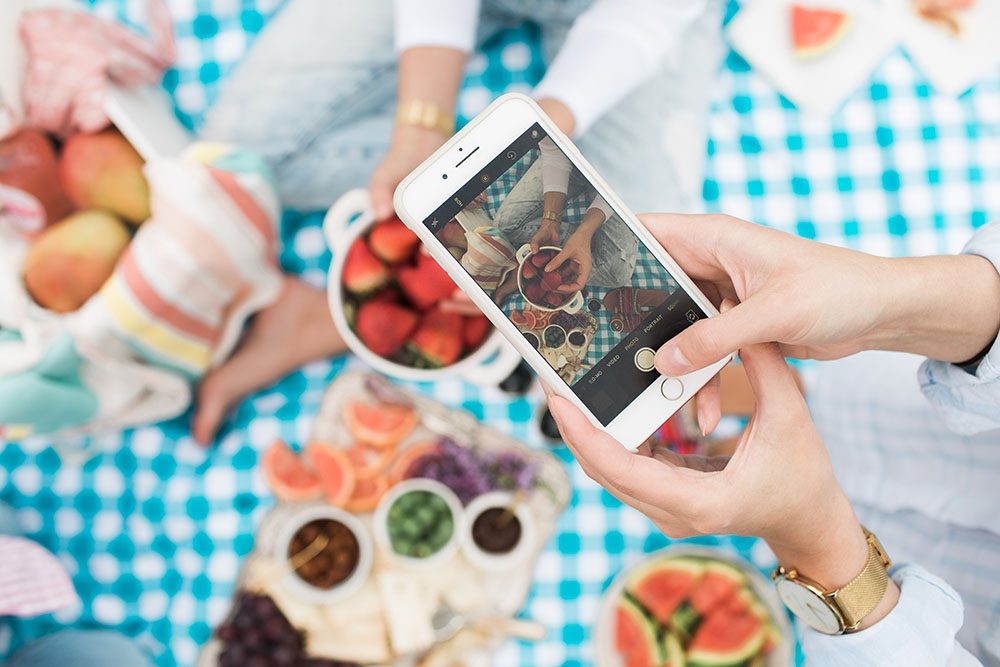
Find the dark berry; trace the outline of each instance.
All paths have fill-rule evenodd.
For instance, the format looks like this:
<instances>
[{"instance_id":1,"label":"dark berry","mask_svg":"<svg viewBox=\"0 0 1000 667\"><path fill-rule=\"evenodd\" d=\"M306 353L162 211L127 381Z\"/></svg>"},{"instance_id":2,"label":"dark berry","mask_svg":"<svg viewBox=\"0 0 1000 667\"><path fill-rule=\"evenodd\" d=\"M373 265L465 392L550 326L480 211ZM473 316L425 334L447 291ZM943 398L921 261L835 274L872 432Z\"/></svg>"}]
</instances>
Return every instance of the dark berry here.
<instances>
[{"instance_id":1,"label":"dark berry","mask_svg":"<svg viewBox=\"0 0 1000 667\"><path fill-rule=\"evenodd\" d=\"M555 421L548 409L541 414L539 426L543 436L553 442L553 444L562 442L562 437Z\"/></svg>"},{"instance_id":2,"label":"dark berry","mask_svg":"<svg viewBox=\"0 0 1000 667\"><path fill-rule=\"evenodd\" d=\"M526 362L522 361L507 378L500 383L499 388L503 391L508 393L521 395L527 392L533 382L534 374L531 368Z\"/></svg>"}]
</instances>

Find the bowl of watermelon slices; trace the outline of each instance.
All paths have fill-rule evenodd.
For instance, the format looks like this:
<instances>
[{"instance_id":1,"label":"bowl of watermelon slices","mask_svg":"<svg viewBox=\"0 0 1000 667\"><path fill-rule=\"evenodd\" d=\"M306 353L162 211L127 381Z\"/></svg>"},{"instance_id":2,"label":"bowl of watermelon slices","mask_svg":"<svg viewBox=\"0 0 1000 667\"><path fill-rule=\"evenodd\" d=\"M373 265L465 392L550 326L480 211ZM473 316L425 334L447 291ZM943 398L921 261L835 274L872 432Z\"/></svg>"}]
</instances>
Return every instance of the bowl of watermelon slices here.
<instances>
[{"instance_id":1,"label":"bowl of watermelon slices","mask_svg":"<svg viewBox=\"0 0 1000 667\"><path fill-rule=\"evenodd\" d=\"M723 665L759 667L788 667L792 653L792 636L787 614L769 582L750 563L719 549L697 545L677 544L651 554L617 576L604 596L594 634L596 663L608 667L678 667L697 665Z\"/></svg>"},{"instance_id":2,"label":"bowl of watermelon slices","mask_svg":"<svg viewBox=\"0 0 1000 667\"><path fill-rule=\"evenodd\" d=\"M546 271L546 267L562 249L555 246L543 246L533 252L530 244L525 244L515 253L518 262L517 285L522 296L533 306L544 311L564 311L570 314L578 312L584 304L584 297L580 291L566 292L561 290L562 286L572 284L578 277L579 269L574 261L567 261L555 270Z\"/></svg>"},{"instance_id":3,"label":"bowl of watermelon slices","mask_svg":"<svg viewBox=\"0 0 1000 667\"><path fill-rule=\"evenodd\" d=\"M513 371L521 358L483 314L461 315L441 307L442 302L452 297L457 287L445 270L423 247L418 237L397 218L376 222L367 191L359 189L348 192L335 202L324 218L323 231L333 255L327 286L328 302L334 322L352 351L366 363L386 375L406 380L433 381L447 375L458 375L481 384L497 384Z\"/></svg>"}]
</instances>

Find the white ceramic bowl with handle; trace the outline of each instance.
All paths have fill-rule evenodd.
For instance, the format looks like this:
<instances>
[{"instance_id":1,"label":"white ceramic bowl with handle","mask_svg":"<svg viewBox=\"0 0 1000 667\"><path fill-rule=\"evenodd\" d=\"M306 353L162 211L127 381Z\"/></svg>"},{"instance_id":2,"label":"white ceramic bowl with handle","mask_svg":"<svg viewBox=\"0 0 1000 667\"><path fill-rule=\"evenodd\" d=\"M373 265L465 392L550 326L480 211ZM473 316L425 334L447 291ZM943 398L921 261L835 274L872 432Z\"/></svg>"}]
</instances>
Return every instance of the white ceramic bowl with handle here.
<instances>
[{"instance_id":1,"label":"white ceramic bowl with handle","mask_svg":"<svg viewBox=\"0 0 1000 667\"><path fill-rule=\"evenodd\" d=\"M523 283L523 265L533 255L530 244L525 244L518 249L515 256L518 264L517 269L517 287L524 299L535 308L544 311L552 312L563 311L569 314L574 314L580 311L584 305L585 299L581 291L575 292L571 298L567 298L562 305L554 307L538 303L530 299L525 293ZM538 250L554 250L559 253L563 248L555 246L541 246Z\"/></svg>"},{"instance_id":2,"label":"white ceramic bowl with handle","mask_svg":"<svg viewBox=\"0 0 1000 667\"><path fill-rule=\"evenodd\" d=\"M347 322L344 310L344 291L342 277L347 252L351 245L376 222L367 189L355 189L344 194L328 210L323 223L323 233L332 253L332 257L327 286L328 303L334 322L351 351L377 371L394 378L416 381L434 381L447 377L457 376L480 385L496 385L505 379L518 365L521 357L498 330L494 330L479 348L449 366L437 369L423 369L402 365L374 353L361 340Z\"/></svg>"}]
</instances>

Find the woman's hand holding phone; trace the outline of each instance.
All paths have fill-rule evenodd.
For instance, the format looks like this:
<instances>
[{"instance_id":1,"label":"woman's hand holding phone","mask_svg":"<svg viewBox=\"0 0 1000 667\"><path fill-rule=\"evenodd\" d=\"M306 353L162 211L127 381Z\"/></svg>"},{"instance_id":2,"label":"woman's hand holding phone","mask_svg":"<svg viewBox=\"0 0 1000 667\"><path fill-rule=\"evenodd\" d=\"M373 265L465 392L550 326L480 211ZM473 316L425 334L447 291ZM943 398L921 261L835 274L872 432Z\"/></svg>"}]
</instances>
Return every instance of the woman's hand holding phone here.
<instances>
[{"instance_id":1,"label":"woman's hand holding phone","mask_svg":"<svg viewBox=\"0 0 1000 667\"><path fill-rule=\"evenodd\" d=\"M732 457L685 457L666 450L651 451L645 444L635 455L602 430L594 427L570 401L551 394L548 404L565 440L585 472L617 498L648 516L661 531L673 538L712 534L758 535L766 540L782 563L832 588L846 585L863 569L869 553L859 522L835 478L824 444L816 431L803 398L776 344L758 344L742 349L741 357L757 400L756 409ZM893 585L880 612L865 620L873 624L892 608L898 592Z\"/></svg>"},{"instance_id":2,"label":"woman's hand holding phone","mask_svg":"<svg viewBox=\"0 0 1000 667\"><path fill-rule=\"evenodd\" d=\"M834 359L868 349L903 351L960 363L978 353L996 337L1000 314L1000 278L989 260L971 255L889 259L823 244L724 215L651 214L640 216L643 223L711 300L719 303L724 297L739 303L726 313L696 323L663 345L656 354L656 369L672 377L693 371L748 345L776 340L783 355L797 358ZM713 430L719 419L717 382L703 388L698 405L698 419L704 433Z\"/></svg>"}]
</instances>

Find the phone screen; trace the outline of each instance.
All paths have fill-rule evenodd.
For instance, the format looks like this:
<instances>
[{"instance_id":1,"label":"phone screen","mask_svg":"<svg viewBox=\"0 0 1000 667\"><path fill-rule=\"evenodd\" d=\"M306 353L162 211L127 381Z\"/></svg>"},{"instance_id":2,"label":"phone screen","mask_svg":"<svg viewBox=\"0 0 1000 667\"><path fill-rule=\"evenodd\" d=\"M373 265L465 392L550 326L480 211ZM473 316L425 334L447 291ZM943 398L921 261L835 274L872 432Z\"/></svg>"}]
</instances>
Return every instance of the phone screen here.
<instances>
[{"instance_id":1,"label":"phone screen","mask_svg":"<svg viewBox=\"0 0 1000 667\"><path fill-rule=\"evenodd\" d=\"M522 134L472 179L456 189L451 198L423 221L528 341L605 427L660 376L652 365L656 348L706 315L560 148L537 123Z\"/></svg>"}]
</instances>

